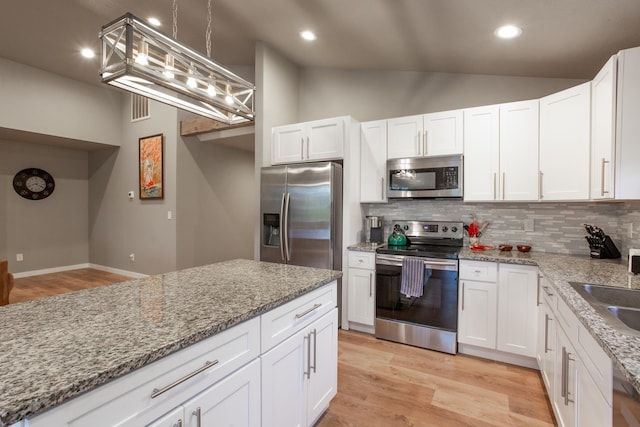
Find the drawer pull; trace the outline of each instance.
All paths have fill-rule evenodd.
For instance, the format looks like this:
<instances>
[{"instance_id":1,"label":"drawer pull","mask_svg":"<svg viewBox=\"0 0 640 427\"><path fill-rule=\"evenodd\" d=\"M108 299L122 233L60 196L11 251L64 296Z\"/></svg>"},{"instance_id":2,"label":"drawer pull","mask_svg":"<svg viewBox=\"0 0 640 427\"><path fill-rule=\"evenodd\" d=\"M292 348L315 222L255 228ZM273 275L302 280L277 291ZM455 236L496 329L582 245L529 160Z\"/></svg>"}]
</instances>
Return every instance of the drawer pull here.
<instances>
[{"instance_id":1,"label":"drawer pull","mask_svg":"<svg viewBox=\"0 0 640 427\"><path fill-rule=\"evenodd\" d=\"M179 419L176 424L173 425L173 427L183 427L183 424L182 419Z\"/></svg>"},{"instance_id":2,"label":"drawer pull","mask_svg":"<svg viewBox=\"0 0 640 427\"><path fill-rule=\"evenodd\" d=\"M202 427L202 421L201 412L201 408L199 407L197 407L195 411L192 412L192 416L193 414L196 418L197 423L196 426L198 427Z\"/></svg>"},{"instance_id":3,"label":"drawer pull","mask_svg":"<svg viewBox=\"0 0 640 427\"><path fill-rule=\"evenodd\" d=\"M322 306L323 305L319 303L315 303L314 306L308 309L301 313L299 313L295 315L295 319L299 319L305 316Z\"/></svg>"},{"instance_id":4,"label":"drawer pull","mask_svg":"<svg viewBox=\"0 0 640 427\"><path fill-rule=\"evenodd\" d=\"M206 361L204 366L190 373L168 385L160 389L154 388L151 395L151 398L155 398L188 380L211 367L218 364L220 361L216 360L212 362Z\"/></svg>"},{"instance_id":5,"label":"drawer pull","mask_svg":"<svg viewBox=\"0 0 640 427\"><path fill-rule=\"evenodd\" d=\"M549 287L547 286L542 286L542 288L544 291L547 297L552 297L554 293L548 292Z\"/></svg>"}]
</instances>

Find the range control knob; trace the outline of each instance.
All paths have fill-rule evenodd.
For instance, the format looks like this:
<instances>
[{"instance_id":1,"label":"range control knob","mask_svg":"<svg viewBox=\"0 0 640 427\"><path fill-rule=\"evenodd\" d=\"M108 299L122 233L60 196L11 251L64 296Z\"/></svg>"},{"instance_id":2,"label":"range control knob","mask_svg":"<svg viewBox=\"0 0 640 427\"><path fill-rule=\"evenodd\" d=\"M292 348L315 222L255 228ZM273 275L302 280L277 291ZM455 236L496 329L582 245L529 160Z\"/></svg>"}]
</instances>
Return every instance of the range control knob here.
<instances>
[{"instance_id":1,"label":"range control knob","mask_svg":"<svg viewBox=\"0 0 640 427\"><path fill-rule=\"evenodd\" d=\"M403 227L405 231L409 230L409 226L407 225L406 225Z\"/></svg>"},{"instance_id":2,"label":"range control knob","mask_svg":"<svg viewBox=\"0 0 640 427\"><path fill-rule=\"evenodd\" d=\"M458 231L456 230L458 230L456 226L452 226L451 231L454 233Z\"/></svg>"},{"instance_id":3,"label":"range control knob","mask_svg":"<svg viewBox=\"0 0 640 427\"><path fill-rule=\"evenodd\" d=\"M448 231L448 227L447 226L443 226L442 229L443 232L447 232Z\"/></svg>"}]
</instances>

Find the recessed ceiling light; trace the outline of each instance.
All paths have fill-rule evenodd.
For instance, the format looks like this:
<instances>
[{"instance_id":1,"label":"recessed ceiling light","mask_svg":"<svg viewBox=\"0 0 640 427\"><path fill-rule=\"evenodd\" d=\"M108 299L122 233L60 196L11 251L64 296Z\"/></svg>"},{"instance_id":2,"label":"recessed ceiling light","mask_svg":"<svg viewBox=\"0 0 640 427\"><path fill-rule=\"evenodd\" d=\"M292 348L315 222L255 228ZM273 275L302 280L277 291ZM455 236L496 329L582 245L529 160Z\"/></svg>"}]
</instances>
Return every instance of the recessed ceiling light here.
<instances>
[{"instance_id":1,"label":"recessed ceiling light","mask_svg":"<svg viewBox=\"0 0 640 427\"><path fill-rule=\"evenodd\" d=\"M522 34L522 29L516 26L512 25L507 25L497 28L494 33L497 37L505 39L509 39L517 37Z\"/></svg>"},{"instance_id":2,"label":"recessed ceiling light","mask_svg":"<svg viewBox=\"0 0 640 427\"><path fill-rule=\"evenodd\" d=\"M158 19L154 17L150 17L149 19L148 17L148 22L154 26L160 26L161 24L162 23Z\"/></svg>"},{"instance_id":3,"label":"recessed ceiling light","mask_svg":"<svg viewBox=\"0 0 640 427\"><path fill-rule=\"evenodd\" d=\"M312 41L316 40L316 36L312 31L306 30L301 32L300 31L300 36L304 39L308 41Z\"/></svg>"},{"instance_id":4,"label":"recessed ceiling light","mask_svg":"<svg viewBox=\"0 0 640 427\"><path fill-rule=\"evenodd\" d=\"M92 49L88 48L83 48L81 51L81 55L86 58L92 58L95 56L95 52Z\"/></svg>"}]
</instances>

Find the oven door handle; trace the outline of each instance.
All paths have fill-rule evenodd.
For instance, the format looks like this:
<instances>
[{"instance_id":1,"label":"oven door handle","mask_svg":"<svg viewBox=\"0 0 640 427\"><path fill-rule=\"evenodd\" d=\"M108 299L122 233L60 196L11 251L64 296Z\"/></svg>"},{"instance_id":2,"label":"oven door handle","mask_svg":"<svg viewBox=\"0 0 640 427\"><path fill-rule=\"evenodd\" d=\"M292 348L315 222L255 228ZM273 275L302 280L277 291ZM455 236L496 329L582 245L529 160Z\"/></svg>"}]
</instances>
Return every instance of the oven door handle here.
<instances>
[{"instance_id":1,"label":"oven door handle","mask_svg":"<svg viewBox=\"0 0 640 427\"><path fill-rule=\"evenodd\" d=\"M425 260L424 263L427 268L431 266L437 269L439 267L457 267L457 261L439 261ZM386 256L382 255L378 255L376 258L376 262L383 261L383 264L387 265L402 266L402 258Z\"/></svg>"}]
</instances>

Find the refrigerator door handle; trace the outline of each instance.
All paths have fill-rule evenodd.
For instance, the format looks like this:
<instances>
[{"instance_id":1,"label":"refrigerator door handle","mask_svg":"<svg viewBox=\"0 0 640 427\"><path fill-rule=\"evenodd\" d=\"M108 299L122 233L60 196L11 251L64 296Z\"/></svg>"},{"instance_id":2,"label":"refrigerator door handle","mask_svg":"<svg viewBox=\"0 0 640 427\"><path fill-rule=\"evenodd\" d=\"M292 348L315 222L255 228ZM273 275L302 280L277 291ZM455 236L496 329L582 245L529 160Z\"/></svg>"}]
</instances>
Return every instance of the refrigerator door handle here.
<instances>
[{"instance_id":1,"label":"refrigerator door handle","mask_svg":"<svg viewBox=\"0 0 640 427\"><path fill-rule=\"evenodd\" d=\"M285 261L284 242L284 208L286 196L286 193L282 193L282 196L280 210L280 218L279 216L280 221L279 225L280 233L279 232L281 258L283 262Z\"/></svg>"},{"instance_id":2,"label":"refrigerator door handle","mask_svg":"<svg viewBox=\"0 0 640 427\"><path fill-rule=\"evenodd\" d=\"M289 216L290 197L290 193L286 193L284 204L284 249L286 256L286 262L289 262L291 258L289 246L288 226L289 220L288 216Z\"/></svg>"}]
</instances>

